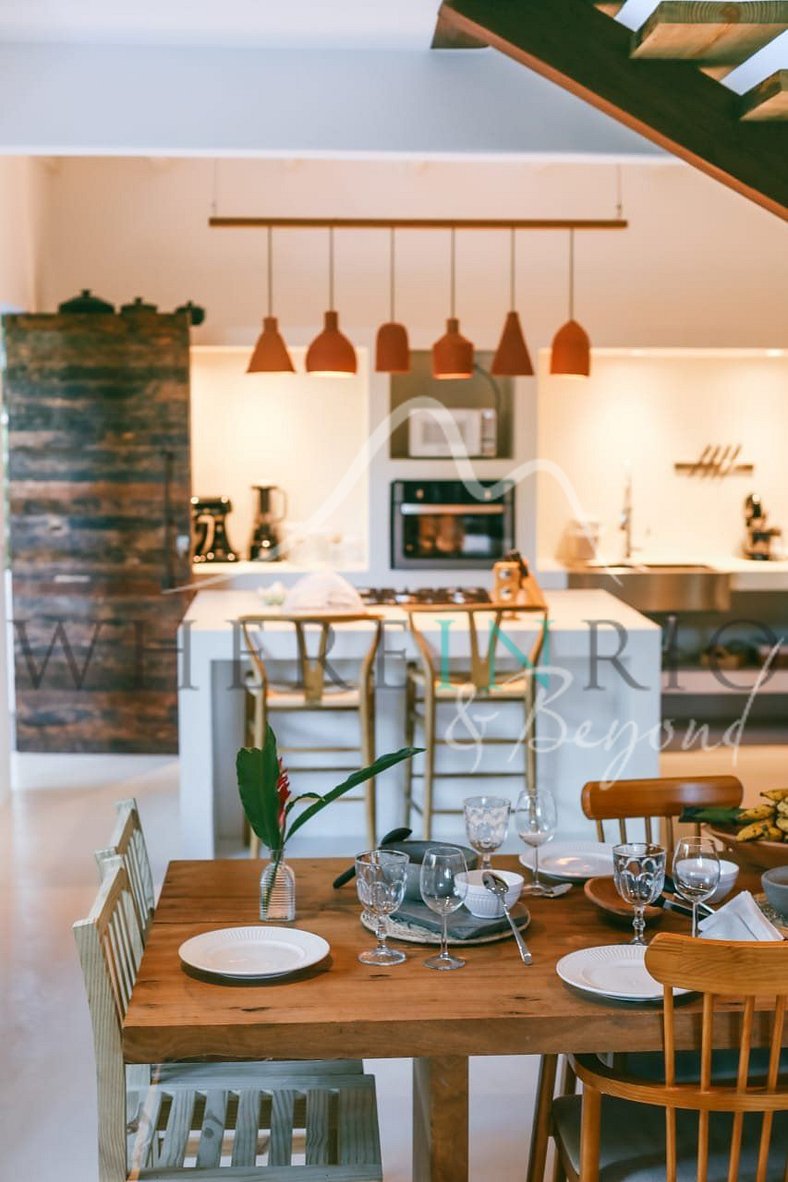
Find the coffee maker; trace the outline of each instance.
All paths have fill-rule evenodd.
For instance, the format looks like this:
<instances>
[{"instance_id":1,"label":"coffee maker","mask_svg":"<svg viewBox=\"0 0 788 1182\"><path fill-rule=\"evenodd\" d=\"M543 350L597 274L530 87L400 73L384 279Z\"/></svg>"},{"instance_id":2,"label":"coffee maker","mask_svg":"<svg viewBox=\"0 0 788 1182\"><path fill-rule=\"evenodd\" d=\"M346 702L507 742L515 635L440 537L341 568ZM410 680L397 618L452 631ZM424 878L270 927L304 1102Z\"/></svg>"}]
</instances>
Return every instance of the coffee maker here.
<instances>
[{"instance_id":1,"label":"coffee maker","mask_svg":"<svg viewBox=\"0 0 788 1182\"><path fill-rule=\"evenodd\" d=\"M226 519L232 508L232 502L225 496L204 497L192 496L191 501L192 526L194 553L193 558L195 563L233 562L238 561L238 554L231 549L226 529Z\"/></svg>"},{"instance_id":2,"label":"coffee maker","mask_svg":"<svg viewBox=\"0 0 788 1182\"><path fill-rule=\"evenodd\" d=\"M250 561L271 562L281 560L281 539L278 527L287 514L287 498L284 490L277 486L262 486L256 485L252 488L258 493L258 505L249 553Z\"/></svg>"}]
</instances>

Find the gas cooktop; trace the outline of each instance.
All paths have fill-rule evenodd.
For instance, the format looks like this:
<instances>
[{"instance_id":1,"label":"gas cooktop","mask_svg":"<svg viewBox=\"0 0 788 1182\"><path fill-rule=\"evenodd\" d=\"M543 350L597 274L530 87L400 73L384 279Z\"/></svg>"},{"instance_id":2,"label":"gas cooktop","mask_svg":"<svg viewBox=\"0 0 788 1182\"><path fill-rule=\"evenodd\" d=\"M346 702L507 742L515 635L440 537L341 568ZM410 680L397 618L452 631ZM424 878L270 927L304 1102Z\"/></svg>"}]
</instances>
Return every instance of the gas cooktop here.
<instances>
[{"instance_id":1,"label":"gas cooktop","mask_svg":"<svg viewBox=\"0 0 788 1182\"><path fill-rule=\"evenodd\" d=\"M358 588L362 601L369 605L387 605L432 604L441 605L482 603L490 602L490 594L484 587L442 587L438 588L407 588L403 589L385 588Z\"/></svg>"}]
</instances>

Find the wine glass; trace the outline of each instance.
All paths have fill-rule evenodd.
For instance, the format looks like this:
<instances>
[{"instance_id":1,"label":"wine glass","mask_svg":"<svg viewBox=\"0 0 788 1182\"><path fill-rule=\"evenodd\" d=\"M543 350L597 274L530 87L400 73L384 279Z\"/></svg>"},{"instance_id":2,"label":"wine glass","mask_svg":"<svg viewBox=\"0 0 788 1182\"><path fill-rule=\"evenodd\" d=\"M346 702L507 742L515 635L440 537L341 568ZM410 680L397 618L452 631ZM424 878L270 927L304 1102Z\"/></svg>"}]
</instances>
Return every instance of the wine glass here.
<instances>
[{"instance_id":1,"label":"wine glass","mask_svg":"<svg viewBox=\"0 0 788 1182\"><path fill-rule=\"evenodd\" d=\"M429 908L441 916L442 922L441 948L440 953L427 959L424 963L427 967L439 970L449 970L464 967L465 961L448 953L447 919L449 914L457 910L462 904L465 893L464 882L457 882L457 876L466 873L467 869L464 854L455 846L434 846L426 850L420 869L420 887L422 899Z\"/></svg>"},{"instance_id":2,"label":"wine glass","mask_svg":"<svg viewBox=\"0 0 788 1182\"><path fill-rule=\"evenodd\" d=\"M666 868L666 850L659 845L648 843L626 843L614 846L612 853L614 881L619 895L634 908L633 926L634 936L630 943L637 945L645 945L644 932L645 925L644 916L645 907L653 903L663 891Z\"/></svg>"},{"instance_id":3,"label":"wine glass","mask_svg":"<svg viewBox=\"0 0 788 1182\"><path fill-rule=\"evenodd\" d=\"M672 872L676 890L692 907L692 936L698 936L698 921L697 912L698 904L713 895L719 883L720 875L720 865L717 850L710 842L698 837L679 839L674 851Z\"/></svg>"},{"instance_id":4,"label":"wine glass","mask_svg":"<svg viewBox=\"0 0 788 1182\"><path fill-rule=\"evenodd\" d=\"M463 801L464 818L468 841L475 851L482 856L481 871L491 869L491 854L503 844L507 836L511 806L510 799L492 796L478 796L468 798Z\"/></svg>"},{"instance_id":5,"label":"wine glass","mask_svg":"<svg viewBox=\"0 0 788 1182\"><path fill-rule=\"evenodd\" d=\"M519 795L515 807L515 825L519 836L526 845L534 850L533 882L524 886L522 893L545 897L555 897L565 892L561 888L547 885L541 882L539 876L539 847L551 840L555 833L557 822L557 808L552 794L547 789L537 789L532 792L525 790Z\"/></svg>"},{"instance_id":6,"label":"wine glass","mask_svg":"<svg viewBox=\"0 0 788 1182\"><path fill-rule=\"evenodd\" d=\"M363 963L375 965L393 965L403 962L406 958L405 953L387 946L387 917L401 906L405 894L409 856L403 852L384 849L376 849L359 855L355 862L358 897L365 908L375 919L378 944L375 949L362 951L357 958Z\"/></svg>"}]
</instances>

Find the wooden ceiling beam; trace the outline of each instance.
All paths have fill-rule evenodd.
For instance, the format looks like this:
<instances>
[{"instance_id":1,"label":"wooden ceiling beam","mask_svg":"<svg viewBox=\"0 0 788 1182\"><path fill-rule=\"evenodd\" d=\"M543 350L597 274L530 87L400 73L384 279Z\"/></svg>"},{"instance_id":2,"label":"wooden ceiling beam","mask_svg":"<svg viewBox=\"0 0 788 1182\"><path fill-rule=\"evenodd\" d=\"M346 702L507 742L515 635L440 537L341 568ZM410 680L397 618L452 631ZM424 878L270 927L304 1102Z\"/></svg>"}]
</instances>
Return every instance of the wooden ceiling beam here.
<instances>
[{"instance_id":1,"label":"wooden ceiling beam","mask_svg":"<svg viewBox=\"0 0 788 1182\"><path fill-rule=\"evenodd\" d=\"M788 28L788 0L690 0L663 0L634 35L632 56L639 59L686 60L711 66L737 66L773 40Z\"/></svg>"},{"instance_id":2,"label":"wooden ceiling beam","mask_svg":"<svg viewBox=\"0 0 788 1182\"><path fill-rule=\"evenodd\" d=\"M788 69L781 69L772 74L745 94L741 99L742 120L755 121L788 120Z\"/></svg>"},{"instance_id":3,"label":"wooden ceiling beam","mask_svg":"<svg viewBox=\"0 0 788 1182\"><path fill-rule=\"evenodd\" d=\"M494 47L766 209L788 221L788 126L780 123L740 122L740 97L685 63L669 61L637 61L629 58L631 31L582 0L454 0L441 6L444 17L462 31L488 41Z\"/></svg>"}]
</instances>

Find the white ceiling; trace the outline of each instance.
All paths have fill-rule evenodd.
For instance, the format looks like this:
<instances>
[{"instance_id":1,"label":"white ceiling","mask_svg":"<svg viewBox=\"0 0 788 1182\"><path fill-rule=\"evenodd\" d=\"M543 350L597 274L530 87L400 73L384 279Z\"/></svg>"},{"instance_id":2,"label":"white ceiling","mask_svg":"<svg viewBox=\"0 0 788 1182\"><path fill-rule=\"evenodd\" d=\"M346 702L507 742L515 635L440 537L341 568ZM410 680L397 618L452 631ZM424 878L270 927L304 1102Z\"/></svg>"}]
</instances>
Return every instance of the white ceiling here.
<instances>
[{"instance_id":1,"label":"white ceiling","mask_svg":"<svg viewBox=\"0 0 788 1182\"><path fill-rule=\"evenodd\" d=\"M433 34L439 0L305 0L107 0L0 0L0 42L53 42L198 46L344 49L428 49Z\"/></svg>"}]
</instances>

